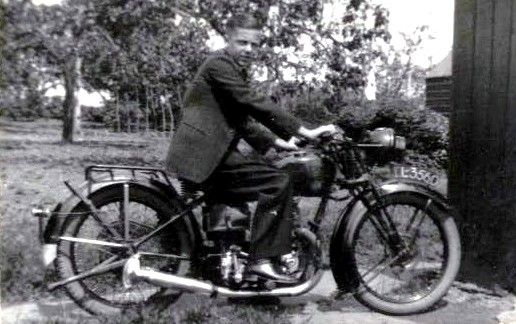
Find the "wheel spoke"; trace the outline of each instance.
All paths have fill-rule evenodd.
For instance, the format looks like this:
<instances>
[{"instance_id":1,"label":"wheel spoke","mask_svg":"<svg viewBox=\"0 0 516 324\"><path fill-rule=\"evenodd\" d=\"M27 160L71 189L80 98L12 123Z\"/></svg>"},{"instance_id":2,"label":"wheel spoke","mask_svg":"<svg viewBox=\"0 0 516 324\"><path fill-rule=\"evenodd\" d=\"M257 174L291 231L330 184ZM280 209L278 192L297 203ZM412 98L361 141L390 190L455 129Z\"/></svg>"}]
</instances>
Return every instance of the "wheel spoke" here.
<instances>
[{"instance_id":1,"label":"wheel spoke","mask_svg":"<svg viewBox=\"0 0 516 324\"><path fill-rule=\"evenodd\" d=\"M137 240L134 245L137 247L141 246L143 244L160 232L165 228L174 222L175 222L183 217L188 213L190 212L190 209L187 209L172 217L164 223L160 225L155 229L151 232L142 237Z\"/></svg>"},{"instance_id":2,"label":"wheel spoke","mask_svg":"<svg viewBox=\"0 0 516 324\"><path fill-rule=\"evenodd\" d=\"M118 253L114 253L113 251L105 249L97 245L91 245L91 249L95 250L93 251L97 251L113 256L119 255Z\"/></svg>"},{"instance_id":3,"label":"wheel spoke","mask_svg":"<svg viewBox=\"0 0 516 324\"><path fill-rule=\"evenodd\" d=\"M405 232L410 232L410 230L418 216L422 213L422 210L418 208L414 210L414 212L411 217L405 228Z\"/></svg>"},{"instance_id":4,"label":"wheel spoke","mask_svg":"<svg viewBox=\"0 0 516 324\"><path fill-rule=\"evenodd\" d=\"M130 247L126 244L116 243L98 240L84 238L80 238L63 236L59 238L59 239L63 241L68 241L78 243L82 243L94 245L110 247L117 248L128 248Z\"/></svg>"},{"instance_id":5,"label":"wheel spoke","mask_svg":"<svg viewBox=\"0 0 516 324\"><path fill-rule=\"evenodd\" d=\"M138 253L143 256L147 255L148 256L161 257L166 258L170 258L178 260L191 260L190 257L182 255L172 254L165 254L149 252L141 251Z\"/></svg>"},{"instance_id":6,"label":"wheel spoke","mask_svg":"<svg viewBox=\"0 0 516 324\"><path fill-rule=\"evenodd\" d=\"M54 283L47 286L51 290L72 282L88 278L89 277L100 275L102 274L124 266L126 259L118 261L112 262L118 258L118 256L114 256L104 261L93 268L89 270L76 275Z\"/></svg>"},{"instance_id":7,"label":"wheel spoke","mask_svg":"<svg viewBox=\"0 0 516 324\"><path fill-rule=\"evenodd\" d=\"M146 225L147 224L138 223L140 222L131 221L130 224L131 227L139 227L139 228L147 230L147 232L153 231L154 227Z\"/></svg>"},{"instance_id":8,"label":"wheel spoke","mask_svg":"<svg viewBox=\"0 0 516 324\"><path fill-rule=\"evenodd\" d=\"M407 229L407 232L412 234L409 234L410 239L409 240L409 247L411 247L414 245L417 238L421 229L421 226L427 214L428 209L433 200L429 199L428 198L424 211L421 212L423 216L421 217L414 228L413 232L409 229Z\"/></svg>"},{"instance_id":9,"label":"wheel spoke","mask_svg":"<svg viewBox=\"0 0 516 324\"><path fill-rule=\"evenodd\" d=\"M395 256L397 257L392 257L387 259L383 259L368 270L365 273L361 274L364 283L368 283L371 282L395 262L399 259L399 256ZM370 278L365 278L376 269L380 269L377 272L372 274Z\"/></svg>"},{"instance_id":10,"label":"wheel spoke","mask_svg":"<svg viewBox=\"0 0 516 324\"><path fill-rule=\"evenodd\" d=\"M372 278L366 278L369 274L373 272L373 270L374 270L381 265L386 262L387 258L386 260L385 258L381 260L369 269L368 270L361 273L361 275L363 282L367 284L368 283L375 279L386 267L387 266L382 267L382 268L377 274L373 274Z\"/></svg>"},{"instance_id":11,"label":"wheel spoke","mask_svg":"<svg viewBox=\"0 0 516 324\"><path fill-rule=\"evenodd\" d=\"M389 246L388 234L384 229L381 222L375 217L381 217L381 216L380 212L379 214L370 214L370 218L369 220L376 230L377 235L378 233L378 238L386 245L384 246Z\"/></svg>"}]
</instances>

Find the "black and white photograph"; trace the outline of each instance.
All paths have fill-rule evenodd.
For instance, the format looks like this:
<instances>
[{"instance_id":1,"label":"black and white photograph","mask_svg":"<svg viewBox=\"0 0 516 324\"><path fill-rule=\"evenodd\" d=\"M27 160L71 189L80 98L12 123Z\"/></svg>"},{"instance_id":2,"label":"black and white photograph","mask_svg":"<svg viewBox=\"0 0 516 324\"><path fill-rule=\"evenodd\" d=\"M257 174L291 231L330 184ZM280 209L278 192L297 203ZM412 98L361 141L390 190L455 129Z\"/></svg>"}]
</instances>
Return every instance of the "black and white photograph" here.
<instances>
[{"instance_id":1,"label":"black and white photograph","mask_svg":"<svg viewBox=\"0 0 516 324\"><path fill-rule=\"evenodd\" d=\"M0 0L0 323L79 323L352 324L356 323L417 324L516 324L516 0Z\"/></svg>"}]
</instances>

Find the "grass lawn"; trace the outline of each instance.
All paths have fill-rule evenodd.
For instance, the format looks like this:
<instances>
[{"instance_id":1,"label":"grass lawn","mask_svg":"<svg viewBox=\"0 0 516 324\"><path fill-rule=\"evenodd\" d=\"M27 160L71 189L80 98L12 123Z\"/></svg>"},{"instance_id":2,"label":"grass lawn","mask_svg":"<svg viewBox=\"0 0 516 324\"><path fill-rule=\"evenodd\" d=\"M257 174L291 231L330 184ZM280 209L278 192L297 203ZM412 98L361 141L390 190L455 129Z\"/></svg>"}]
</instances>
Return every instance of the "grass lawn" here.
<instances>
[{"instance_id":1,"label":"grass lawn","mask_svg":"<svg viewBox=\"0 0 516 324\"><path fill-rule=\"evenodd\" d=\"M154 134L143 136L139 134L115 134L104 131L85 131L79 144L62 145L60 141L61 131L61 123L56 120L28 122L16 122L0 120L1 228L0 252L2 269L2 301L7 302L26 301L40 296L44 292L43 285L44 274L40 260L40 244L38 240L38 229L37 220L31 216L31 208L38 206L46 206L54 208L55 204L69 195L68 189L64 186L63 181L70 180L72 184L79 185L83 180L83 170L88 165L100 163L113 164L124 164L157 166L161 164L168 141L167 137Z\"/></svg>"}]
</instances>

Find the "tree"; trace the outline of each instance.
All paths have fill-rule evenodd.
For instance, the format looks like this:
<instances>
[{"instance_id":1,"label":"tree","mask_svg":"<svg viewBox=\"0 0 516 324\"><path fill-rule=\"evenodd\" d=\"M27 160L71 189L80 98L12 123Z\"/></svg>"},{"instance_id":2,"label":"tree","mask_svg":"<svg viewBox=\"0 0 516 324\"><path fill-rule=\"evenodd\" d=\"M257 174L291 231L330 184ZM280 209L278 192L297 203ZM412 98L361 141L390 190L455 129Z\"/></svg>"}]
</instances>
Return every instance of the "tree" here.
<instances>
[{"instance_id":1,"label":"tree","mask_svg":"<svg viewBox=\"0 0 516 324\"><path fill-rule=\"evenodd\" d=\"M6 18L7 24L5 38L11 40L10 44L6 49L6 58L10 58L11 68L18 66L14 63L21 58L27 59L28 65L23 67L23 71L13 72L23 77L29 67L35 72L42 73L37 77L39 85L44 85L49 80L42 75L47 75L61 79L65 89L65 96L63 108L63 130L62 137L64 142L72 142L76 130L79 112L77 93L81 84L81 69L83 58L88 54L92 44L97 44L106 40L102 32L94 24L92 6L88 1L77 0L64 2L61 6L46 6L36 7L28 0L15 0L7 2ZM28 85L29 91L32 86Z\"/></svg>"},{"instance_id":2,"label":"tree","mask_svg":"<svg viewBox=\"0 0 516 324\"><path fill-rule=\"evenodd\" d=\"M326 106L336 112L344 105L348 90L362 90L373 62L384 57L380 45L389 40L387 10L381 6L373 5L371 1L355 0L337 6L334 1L320 0L307 2L300 0L253 0L241 1L225 0L221 1L207 0L199 0L198 15L208 21L214 30L223 35L225 31L225 23L234 12L256 12L257 17L266 23L265 29L268 36L262 55L262 65L265 69L270 93L274 87L281 93L281 84L289 84L293 82L283 83L288 73L299 84L321 84L319 77L323 74L325 82L322 88L332 96ZM333 8L335 16L330 20L326 13ZM312 51L304 51L307 40ZM299 85L300 92L308 88Z\"/></svg>"},{"instance_id":3,"label":"tree","mask_svg":"<svg viewBox=\"0 0 516 324\"><path fill-rule=\"evenodd\" d=\"M35 33L44 51L59 68L65 90L63 126L62 138L64 142L73 142L75 133L77 132L80 112L77 94L81 86L81 78L82 64L85 57L99 45L92 45L102 43L112 47L110 39L105 37L105 33L95 25L95 12L91 2L82 0L72 0L64 2L62 6L45 7L42 11L47 23L45 31L40 29Z\"/></svg>"},{"instance_id":4,"label":"tree","mask_svg":"<svg viewBox=\"0 0 516 324\"><path fill-rule=\"evenodd\" d=\"M98 14L96 24L104 29L119 47L115 54L100 55L87 62L89 75L84 78L97 87L128 94L135 101L135 92L141 105L147 100L144 89L151 86L167 93L177 113L180 99L186 83L190 80L207 53L206 43L210 30L224 37L228 19L236 12L254 12L265 24L267 39L261 52L261 61L256 68L257 74L261 73L268 79L259 85L264 91L281 99L283 94L294 87L300 93L310 88L301 84L312 84L332 94L333 102L329 105L337 110L346 97L342 94L349 89L361 89L372 61L381 56L377 43L388 39L386 12L384 8L371 5L369 1L352 1L339 13L334 21L329 22L322 17L325 7L331 6L331 1L325 0L313 1L307 6L305 1L259 0L234 1L230 0L216 1L212 0L186 1L173 7L168 3L157 1L128 1L94 1ZM308 40L314 49L312 53L297 54L302 51L302 37ZM313 79L326 70L326 80L322 82ZM295 81L285 82L286 74L293 74ZM178 15L184 18L178 23L175 19ZM297 83L295 87L288 86L293 82Z\"/></svg>"},{"instance_id":5,"label":"tree","mask_svg":"<svg viewBox=\"0 0 516 324\"><path fill-rule=\"evenodd\" d=\"M170 2L162 1L93 1L94 9L97 13L95 24L102 29L115 45L115 49L99 50L85 61L87 68L84 77L88 84L97 89L109 90L116 96L140 103L140 109L148 108L150 100L151 108L158 106L162 107L161 116L153 109L153 120L164 119L169 108L175 122L179 119L181 98L187 83L205 57L208 51L206 44L208 37L207 25L185 16L182 20L177 15L177 8L170 6ZM160 99L167 99L165 103Z\"/></svg>"},{"instance_id":6,"label":"tree","mask_svg":"<svg viewBox=\"0 0 516 324\"><path fill-rule=\"evenodd\" d=\"M139 103L141 109L164 98L170 98L170 107L177 121L180 109L180 99L187 83L191 78L207 53L206 42L212 32L224 35L228 18L237 11L254 12L265 24L265 30L268 36L261 53L261 61L256 68L256 73L266 77L267 81L261 84L262 90L279 98L293 89L303 96L311 96L303 93L318 88L329 96L323 109L330 109L333 115L345 104L347 90L361 90L372 62L382 57L379 44L389 40L387 13L381 6L374 6L370 0L352 0L336 9L334 19L328 20L325 14L334 3L329 0L319 0L308 3L301 0L211 0L185 1L171 5L168 1L120 0L67 0L62 6L42 7L37 10L31 5L38 22L26 21L28 26L22 35L13 27L14 39L27 41L23 49L31 50L62 80L66 90L64 105L65 119L62 139L72 142L77 103L74 95L80 85L98 90L109 90L118 98L124 98ZM164 118L166 111L163 107L160 117L155 110L153 119ZM303 44L307 40L313 51L303 51ZM17 3L31 3L23 0L13 0Z\"/></svg>"},{"instance_id":7,"label":"tree","mask_svg":"<svg viewBox=\"0 0 516 324\"><path fill-rule=\"evenodd\" d=\"M33 27L42 24L41 13L28 1L14 0L2 5L2 32L0 38L2 45L2 62L1 66L2 84L2 91L0 95L2 110L14 119L31 117L39 114L44 101L44 94L56 81L56 77L44 56L40 55L39 47L32 36Z\"/></svg>"},{"instance_id":8,"label":"tree","mask_svg":"<svg viewBox=\"0 0 516 324\"><path fill-rule=\"evenodd\" d=\"M415 53L420 50L424 40L429 38L427 33L428 27L419 25L411 35L404 33L402 34L404 45L402 48L395 48L390 45L386 55L388 59L378 66L376 74L378 96L384 98L396 99L411 98L417 99L422 106L424 103L425 90L426 82L425 77L428 69L423 68L415 64L412 59Z\"/></svg>"}]
</instances>

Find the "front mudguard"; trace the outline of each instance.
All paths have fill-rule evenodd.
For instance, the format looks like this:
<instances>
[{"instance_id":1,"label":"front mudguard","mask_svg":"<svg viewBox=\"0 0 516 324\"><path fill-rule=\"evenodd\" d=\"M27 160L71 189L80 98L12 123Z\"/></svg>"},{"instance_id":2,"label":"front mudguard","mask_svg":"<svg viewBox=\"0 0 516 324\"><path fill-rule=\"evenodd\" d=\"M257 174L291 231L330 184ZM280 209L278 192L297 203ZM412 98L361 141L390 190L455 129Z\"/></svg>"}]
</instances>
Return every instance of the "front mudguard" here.
<instances>
[{"instance_id":1,"label":"front mudguard","mask_svg":"<svg viewBox=\"0 0 516 324\"><path fill-rule=\"evenodd\" d=\"M44 229L42 237L43 239L42 245L43 261L45 267L51 264L54 260L56 256L57 244L63 230L63 227L67 219L74 216L70 214L75 207L83 202L78 196L72 194L54 208ZM87 181L80 185L76 190L84 196L88 198L94 193L115 186L119 186L127 183L131 186L138 186L157 195L170 199L179 195L174 188L160 181L153 179L138 179L122 176L109 178L104 181L97 181L93 183ZM195 239L194 246L199 246L197 241L201 238L199 225L195 220L185 217L185 224L190 236Z\"/></svg>"},{"instance_id":2,"label":"front mudguard","mask_svg":"<svg viewBox=\"0 0 516 324\"><path fill-rule=\"evenodd\" d=\"M358 287L359 283L347 269L346 265L340 264L340 259L339 254L343 253L342 248L342 236L347 235L346 230L349 226L348 225L361 215L366 212L366 208L362 202L364 198L371 203L375 202L371 192L366 191L359 196L355 197L345 208L340 215L335 226L330 243L330 265L334 277L339 286L339 289L344 292L354 292ZM423 183L409 180L392 179L384 182L379 185L381 195L387 195L402 192L409 192L430 199L442 210L452 214L453 210L444 196L435 190L433 190Z\"/></svg>"}]
</instances>

